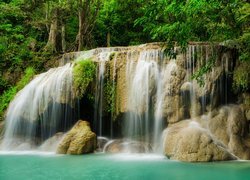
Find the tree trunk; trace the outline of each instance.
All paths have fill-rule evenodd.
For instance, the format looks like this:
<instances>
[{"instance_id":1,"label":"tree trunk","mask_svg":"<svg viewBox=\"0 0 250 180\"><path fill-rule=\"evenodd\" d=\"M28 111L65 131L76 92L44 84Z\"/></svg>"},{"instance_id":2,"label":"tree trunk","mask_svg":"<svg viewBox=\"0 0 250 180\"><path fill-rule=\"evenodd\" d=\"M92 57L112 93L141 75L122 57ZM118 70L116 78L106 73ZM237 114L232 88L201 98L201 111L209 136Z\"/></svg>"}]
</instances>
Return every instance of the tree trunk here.
<instances>
[{"instance_id":1,"label":"tree trunk","mask_svg":"<svg viewBox=\"0 0 250 180\"><path fill-rule=\"evenodd\" d=\"M49 16L50 4L49 0L46 4L46 13L45 17L46 21L46 28L48 32L49 30L49 26L48 22Z\"/></svg>"},{"instance_id":2,"label":"tree trunk","mask_svg":"<svg viewBox=\"0 0 250 180\"><path fill-rule=\"evenodd\" d=\"M79 11L78 18L79 16L79 26L77 38L78 44L78 51L81 51L83 47L83 20L84 22L83 17L83 11L82 6Z\"/></svg>"},{"instance_id":3,"label":"tree trunk","mask_svg":"<svg viewBox=\"0 0 250 180\"><path fill-rule=\"evenodd\" d=\"M107 47L110 47L110 43L111 37L110 31L108 31L107 36Z\"/></svg>"},{"instance_id":4,"label":"tree trunk","mask_svg":"<svg viewBox=\"0 0 250 180\"><path fill-rule=\"evenodd\" d=\"M57 52L56 51L57 44L56 42L57 38L58 26L58 16L57 18L58 12L56 8L52 13L53 13L52 18L51 25L50 23L50 28L49 37L47 43L45 47L45 51Z\"/></svg>"},{"instance_id":5,"label":"tree trunk","mask_svg":"<svg viewBox=\"0 0 250 180\"><path fill-rule=\"evenodd\" d=\"M62 52L64 53L66 50L66 46L65 33L65 26L66 25L62 24L61 32L62 46Z\"/></svg>"}]
</instances>

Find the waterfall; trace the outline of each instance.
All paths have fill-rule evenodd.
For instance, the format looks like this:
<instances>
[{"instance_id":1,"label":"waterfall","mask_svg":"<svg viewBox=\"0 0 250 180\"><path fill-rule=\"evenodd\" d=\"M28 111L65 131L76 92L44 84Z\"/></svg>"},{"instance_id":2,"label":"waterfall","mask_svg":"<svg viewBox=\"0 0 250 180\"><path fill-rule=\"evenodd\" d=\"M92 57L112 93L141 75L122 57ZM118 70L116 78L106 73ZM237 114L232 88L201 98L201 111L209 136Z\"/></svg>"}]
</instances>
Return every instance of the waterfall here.
<instances>
[{"instance_id":1,"label":"waterfall","mask_svg":"<svg viewBox=\"0 0 250 180\"><path fill-rule=\"evenodd\" d=\"M162 50L148 50L140 52L140 54L137 63L135 63L136 61L131 53L128 53L127 59L126 76L127 83L128 89L128 104L129 112L127 115L125 125L125 133L127 138L132 139L136 139L140 141L153 142L153 144L160 139L162 127L162 112L163 108L162 103L164 97L164 93L163 88L166 82L163 82L163 77L165 73L170 68L163 68L159 65L164 61L164 56Z\"/></svg>"},{"instance_id":2,"label":"waterfall","mask_svg":"<svg viewBox=\"0 0 250 180\"><path fill-rule=\"evenodd\" d=\"M114 56L113 68L112 77L112 91L115 92L116 84L116 70L117 56L117 52ZM110 131L110 137L113 138L114 134L113 129L114 127L113 126L114 116L113 118L114 112L111 112L111 116ZM111 102L114 103L115 105L115 102ZM114 96L116 95L112 95ZM112 97L114 98L116 97Z\"/></svg>"},{"instance_id":3,"label":"waterfall","mask_svg":"<svg viewBox=\"0 0 250 180\"><path fill-rule=\"evenodd\" d=\"M6 116L6 128L1 148L5 150L24 150L37 148L43 141L47 142L40 149L46 148L52 144L56 145L56 141L62 137L58 136L52 140L48 140L48 138L59 132L64 132L73 126L74 122L83 116L86 120L90 121L93 131L99 136L110 135L106 138L112 138L112 146L115 143L120 143L127 148L126 152L130 152L130 147L149 150L148 145L150 144L154 152L162 152L162 133L168 124L175 123L184 119L195 118L212 110L213 107L218 106L218 94L225 94L221 98L220 103L228 103L227 98L228 96L226 87L224 85L228 86L227 75L222 78L223 71L227 72L230 65L228 57L224 55L218 67L212 67L210 71L202 77L204 81L204 86L200 87L196 80L192 78L197 69L209 63L216 51L208 45L189 45L187 49L186 53L180 55L176 60L167 58L160 47L152 45L150 48L145 46L106 48L100 48L84 52L78 52L73 55L69 54L65 55L61 63L61 67L51 69L47 72L37 76L23 89L17 94L14 100L10 104ZM90 88L95 94L94 102L84 104L85 99L75 99L73 91L73 77L72 75L73 67L72 63L66 63L73 59L76 61L87 59L91 59L98 64L94 86ZM111 94L113 92L104 92L111 89L105 89L108 82L115 94L115 108L114 112L107 111L108 105L106 93ZM123 140L113 141L116 135ZM79 108L81 104L89 107L85 109ZM114 133L120 128L122 133ZM82 115L88 110L88 116Z\"/></svg>"},{"instance_id":4,"label":"waterfall","mask_svg":"<svg viewBox=\"0 0 250 180\"><path fill-rule=\"evenodd\" d=\"M154 121L154 136L153 142L154 150L160 153L162 149L161 144L161 135L164 128L164 121L163 117L164 105L166 102L169 103L171 102L167 102L166 95L171 95L171 87L169 86L173 86L171 82L172 73L177 70L177 66L174 60L172 60L167 64L163 64L161 65L162 67L160 72L159 70L158 76L156 80L157 84L156 101L154 116L155 120Z\"/></svg>"},{"instance_id":5,"label":"waterfall","mask_svg":"<svg viewBox=\"0 0 250 180\"><path fill-rule=\"evenodd\" d=\"M67 64L64 66L52 69L35 77L28 85L17 94L14 100L10 104L6 116L6 128L2 145L2 150L26 150L34 148L38 144L54 134L60 130L62 130L69 125L74 118L75 114L73 110L74 102L74 98L72 92L72 64Z\"/></svg>"}]
</instances>

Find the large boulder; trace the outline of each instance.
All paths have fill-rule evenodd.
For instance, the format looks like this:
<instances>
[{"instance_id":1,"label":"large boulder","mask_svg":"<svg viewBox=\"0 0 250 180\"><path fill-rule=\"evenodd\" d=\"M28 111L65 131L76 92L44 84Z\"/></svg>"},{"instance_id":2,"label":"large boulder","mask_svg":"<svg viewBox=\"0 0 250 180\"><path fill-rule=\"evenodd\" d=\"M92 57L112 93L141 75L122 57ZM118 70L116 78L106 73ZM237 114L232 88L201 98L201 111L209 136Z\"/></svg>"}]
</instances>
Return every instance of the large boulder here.
<instances>
[{"instance_id":1,"label":"large boulder","mask_svg":"<svg viewBox=\"0 0 250 180\"><path fill-rule=\"evenodd\" d=\"M223 145L215 141L206 129L202 128L197 122L189 120L184 120L186 121L181 121L172 125L165 130L164 149L165 155L171 159L183 161L194 162L222 161L227 160L233 160L237 158L230 153L229 153Z\"/></svg>"},{"instance_id":2,"label":"large boulder","mask_svg":"<svg viewBox=\"0 0 250 180\"><path fill-rule=\"evenodd\" d=\"M58 146L57 151L58 154L73 154L77 155L80 154L84 154L94 152L95 148L96 150L97 142L96 135L93 131L92 133L89 123L87 121L79 120L73 127L65 136Z\"/></svg>"}]
</instances>

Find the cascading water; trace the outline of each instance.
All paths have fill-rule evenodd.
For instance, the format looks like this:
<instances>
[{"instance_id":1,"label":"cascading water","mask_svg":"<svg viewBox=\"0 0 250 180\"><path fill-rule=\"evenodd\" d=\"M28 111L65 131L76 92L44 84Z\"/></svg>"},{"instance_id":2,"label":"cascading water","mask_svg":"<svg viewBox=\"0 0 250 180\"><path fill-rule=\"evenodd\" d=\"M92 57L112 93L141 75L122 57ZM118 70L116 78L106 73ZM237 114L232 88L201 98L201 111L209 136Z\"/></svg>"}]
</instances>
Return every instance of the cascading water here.
<instances>
[{"instance_id":1,"label":"cascading water","mask_svg":"<svg viewBox=\"0 0 250 180\"><path fill-rule=\"evenodd\" d=\"M72 92L72 64L67 64L64 66L52 69L45 73L41 74L36 77L23 89L16 96L9 106L6 116L6 121L7 123L3 141L1 147L4 150L25 150L32 149L33 147L60 130L65 130L64 128L69 126L71 124L71 120L76 118L73 108L74 104L74 98Z\"/></svg>"},{"instance_id":2,"label":"cascading water","mask_svg":"<svg viewBox=\"0 0 250 180\"><path fill-rule=\"evenodd\" d=\"M166 94L172 95L171 94L171 90L170 86L174 86L171 84L171 80L172 74L173 72L177 71L177 66L174 60L172 60L167 64L163 64L159 67L162 67L158 74L158 76L156 80L157 84L156 101L154 116L155 120L154 121L154 134L153 145L154 151L161 153L162 149L161 140L161 136L162 132L164 129L164 121L163 116L164 106L164 102L165 104L167 100L166 98Z\"/></svg>"},{"instance_id":3,"label":"cascading water","mask_svg":"<svg viewBox=\"0 0 250 180\"><path fill-rule=\"evenodd\" d=\"M125 124L126 131L125 133L127 138L146 142L150 142L154 145L154 149L158 148L159 143L161 138L161 132L163 128L163 122L162 115L163 107L162 105L165 91L164 90L168 77L170 77L171 70L173 67L172 63L166 66L167 62L164 62L164 53L160 50L151 50L147 51L141 51L137 63L135 59L132 59L132 54L128 52L127 61L126 73L127 85L129 90L128 99L128 106L129 112L126 117ZM164 74L168 71L167 75Z\"/></svg>"}]
</instances>

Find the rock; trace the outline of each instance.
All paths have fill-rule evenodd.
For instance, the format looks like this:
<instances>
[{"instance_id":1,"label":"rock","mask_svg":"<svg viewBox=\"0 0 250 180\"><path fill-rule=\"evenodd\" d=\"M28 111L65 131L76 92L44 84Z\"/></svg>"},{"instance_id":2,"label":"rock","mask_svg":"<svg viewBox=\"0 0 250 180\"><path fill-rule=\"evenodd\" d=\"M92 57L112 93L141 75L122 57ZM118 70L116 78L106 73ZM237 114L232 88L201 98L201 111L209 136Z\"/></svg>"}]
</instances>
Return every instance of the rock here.
<instances>
[{"instance_id":1,"label":"rock","mask_svg":"<svg viewBox=\"0 0 250 180\"><path fill-rule=\"evenodd\" d=\"M228 107L224 107L220 109L218 113L217 111L217 115L216 115L208 121L208 128L210 131L215 137L226 145L227 145L229 141L229 137L227 131L227 119L229 111L229 109ZM215 114L215 111L214 112Z\"/></svg>"},{"instance_id":2,"label":"rock","mask_svg":"<svg viewBox=\"0 0 250 180\"><path fill-rule=\"evenodd\" d=\"M231 106L227 106L220 108L220 109L217 115L216 115L208 121L208 128L212 134L228 148L230 152L234 153L237 156L241 159L250 159L250 146L247 142L248 124L243 110L241 106L233 105L229 105Z\"/></svg>"},{"instance_id":3,"label":"rock","mask_svg":"<svg viewBox=\"0 0 250 180\"><path fill-rule=\"evenodd\" d=\"M60 142L63 138L64 137L64 133L60 132L58 133L57 133L53 136L48 139L41 145L39 149L43 151L48 151L55 152Z\"/></svg>"},{"instance_id":4,"label":"rock","mask_svg":"<svg viewBox=\"0 0 250 180\"><path fill-rule=\"evenodd\" d=\"M249 122L250 120L250 93L244 93L240 96L243 96L241 97L243 102L242 101L243 104L242 105L244 109L246 118Z\"/></svg>"},{"instance_id":5,"label":"rock","mask_svg":"<svg viewBox=\"0 0 250 180\"><path fill-rule=\"evenodd\" d=\"M184 113L182 110L183 110L180 106L180 96L176 95L177 96L165 96L165 97L162 109L163 109L163 117L166 117L168 123L175 123L183 119ZM172 103L169 103L170 102Z\"/></svg>"},{"instance_id":6,"label":"rock","mask_svg":"<svg viewBox=\"0 0 250 180\"><path fill-rule=\"evenodd\" d=\"M192 89L192 83L190 82L187 82L183 83L180 89L182 92L190 92Z\"/></svg>"},{"instance_id":7,"label":"rock","mask_svg":"<svg viewBox=\"0 0 250 180\"><path fill-rule=\"evenodd\" d=\"M244 143L243 139L236 135L231 135L230 138L230 140L228 144L229 149L237 156L241 159L249 160L250 158L250 148Z\"/></svg>"},{"instance_id":8,"label":"rock","mask_svg":"<svg viewBox=\"0 0 250 180\"><path fill-rule=\"evenodd\" d=\"M234 154L242 159L250 159L250 148L248 147L244 144L244 140L246 137L248 129L248 124L243 111L240 107L241 106L232 106L230 109L230 111L227 122L227 130L229 134L228 134L230 139L228 145L229 148Z\"/></svg>"},{"instance_id":9,"label":"rock","mask_svg":"<svg viewBox=\"0 0 250 180\"><path fill-rule=\"evenodd\" d=\"M119 139L117 140L113 140L107 143L104 149L104 152L113 153L142 153L151 152L152 150L151 146L147 143L138 141L134 141L124 140Z\"/></svg>"},{"instance_id":10,"label":"rock","mask_svg":"<svg viewBox=\"0 0 250 180\"><path fill-rule=\"evenodd\" d=\"M250 109L246 109L245 111L245 115L248 121L250 121Z\"/></svg>"},{"instance_id":11,"label":"rock","mask_svg":"<svg viewBox=\"0 0 250 180\"><path fill-rule=\"evenodd\" d=\"M84 154L94 152L94 149L95 151L97 144L96 146L97 141L96 138L96 134L91 131L89 123L87 121L79 120L73 127L65 136L58 146L57 151L58 154L76 154L76 155L80 154Z\"/></svg>"},{"instance_id":12,"label":"rock","mask_svg":"<svg viewBox=\"0 0 250 180\"><path fill-rule=\"evenodd\" d=\"M0 142L3 137L4 133L4 122L6 121L0 121Z\"/></svg>"},{"instance_id":13,"label":"rock","mask_svg":"<svg viewBox=\"0 0 250 180\"><path fill-rule=\"evenodd\" d=\"M165 155L171 159L183 161L194 162L222 161L227 160L233 160L237 158L227 151L223 145L215 141L211 136L207 130L203 128L195 121L185 120L172 125L165 130L164 149Z\"/></svg>"},{"instance_id":14,"label":"rock","mask_svg":"<svg viewBox=\"0 0 250 180\"><path fill-rule=\"evenodd\" d=\"M245 128L247 123L246 119L242 110L239 106L233 106L230 108L230 112L228 118L228 124L227 129L230 135L238 135L242 137L246 134L246 128Z\"/></svg>"},{"instance_id":15,"label":"rock","mask_svg":"<svg viewBox=\"0 0 250 180\"><path fill-rule=\"evenodd\" d=\"M97 150L96 151L102 152L106 144L108 143L109 139L105 137L98 137L97 140Z\"/></svg>"}]
</instances>

